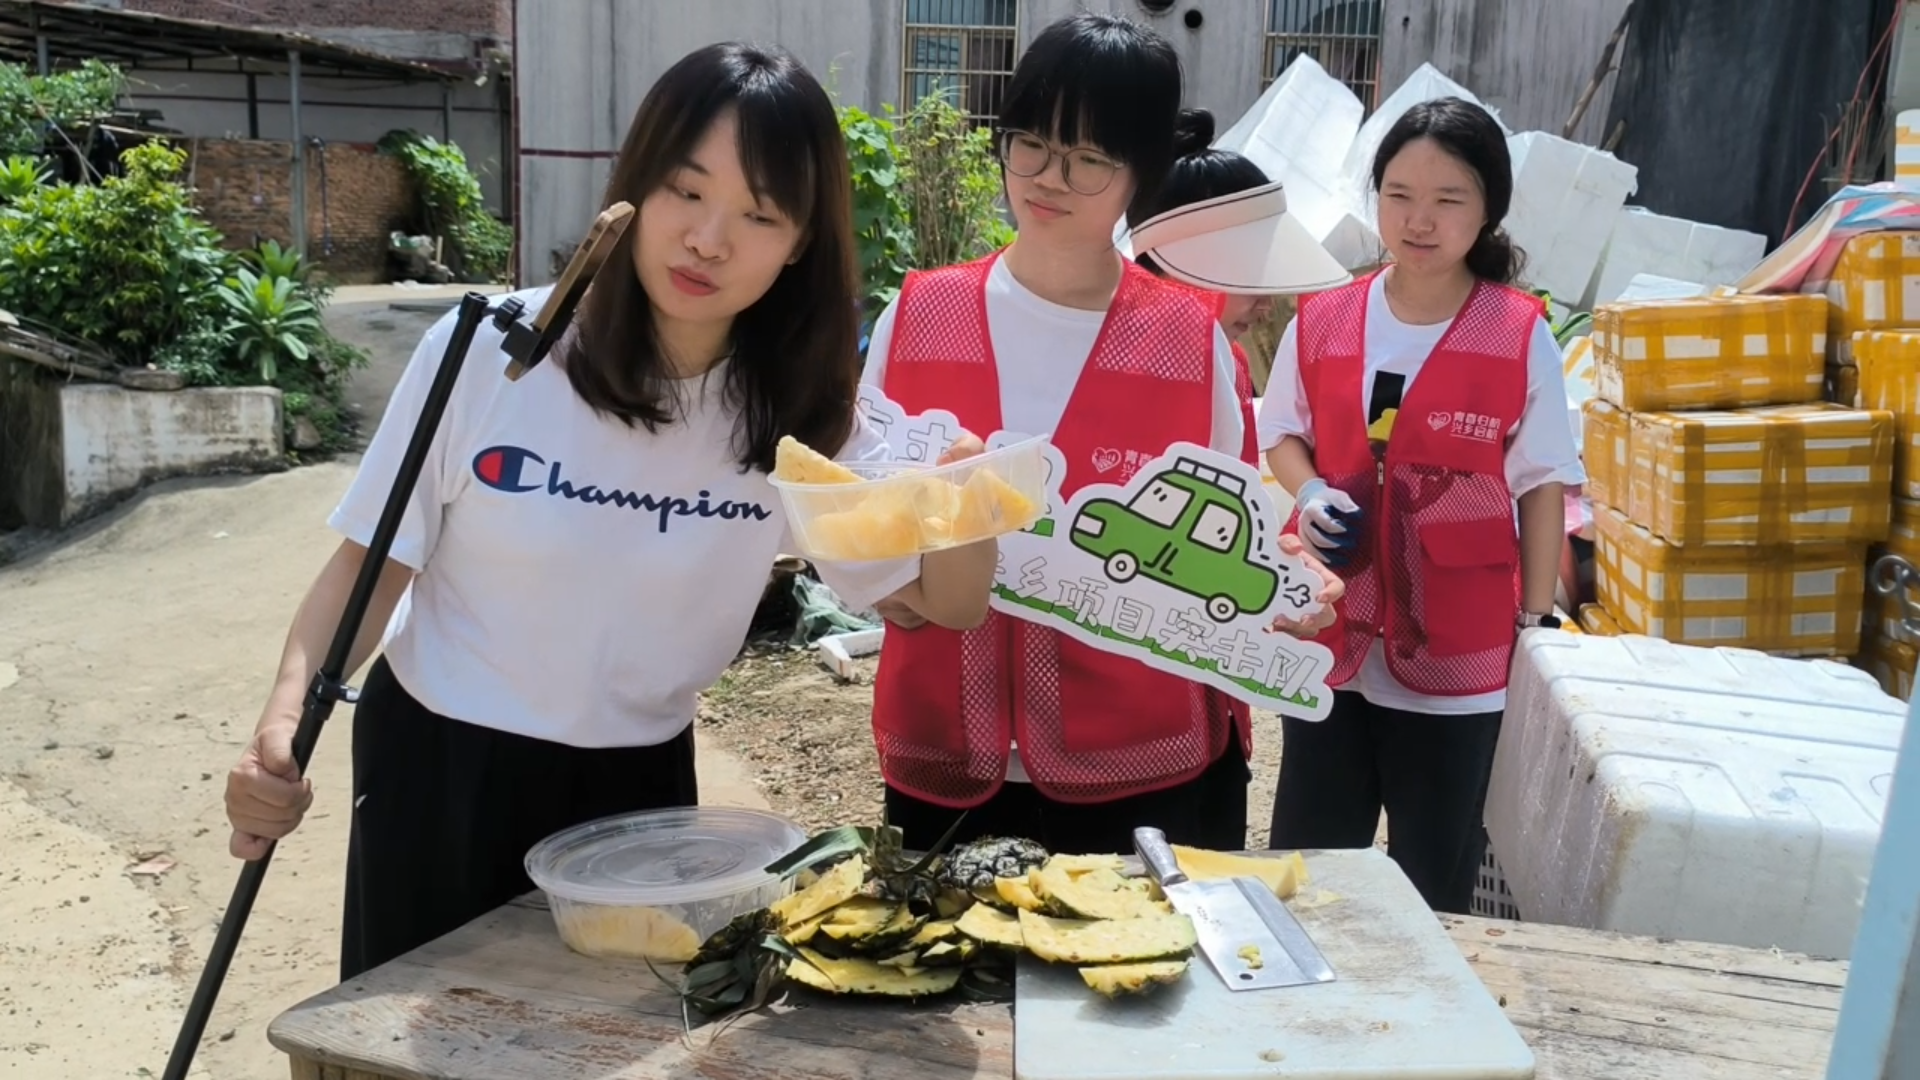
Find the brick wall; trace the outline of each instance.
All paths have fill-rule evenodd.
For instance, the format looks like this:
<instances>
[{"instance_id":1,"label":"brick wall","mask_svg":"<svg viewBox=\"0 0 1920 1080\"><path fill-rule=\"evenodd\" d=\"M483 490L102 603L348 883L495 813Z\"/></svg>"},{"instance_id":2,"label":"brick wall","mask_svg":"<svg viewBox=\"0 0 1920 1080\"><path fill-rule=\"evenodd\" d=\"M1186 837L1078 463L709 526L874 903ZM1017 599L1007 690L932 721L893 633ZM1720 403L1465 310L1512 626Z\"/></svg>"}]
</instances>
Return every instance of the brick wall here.
<instances>
[{"instance_id":1,"label":"brick wall","mask_svg":"<svg viewBox=\"0 0 1920 1080\"><path fill-rule=\"evenodd\" d=\"M389 280L387 249L390 231L408 226L414 203L410 182L397 159L377 153L371 145L334 143L309 151L307 161L308 244L311 261L335 281L347 285ZM291 243L292 176L290 144L280 140L193 140L185 144L191 155L187 168L201 213L226 236L229 248L246 249L265 239Z\"/></svg>"},{"instance_id":2,"label":"brick wall","mask_svg":"<svg viewBox=\"0 0 1920 1080\"><path fill-rule=\"evenodd\" d=\"M509 39L511 24L511 0L248 0L244 5L216 0L124 0L125 10L238 25L283 28L363 28L467 34Z\"/></svg>"}]
</instances>

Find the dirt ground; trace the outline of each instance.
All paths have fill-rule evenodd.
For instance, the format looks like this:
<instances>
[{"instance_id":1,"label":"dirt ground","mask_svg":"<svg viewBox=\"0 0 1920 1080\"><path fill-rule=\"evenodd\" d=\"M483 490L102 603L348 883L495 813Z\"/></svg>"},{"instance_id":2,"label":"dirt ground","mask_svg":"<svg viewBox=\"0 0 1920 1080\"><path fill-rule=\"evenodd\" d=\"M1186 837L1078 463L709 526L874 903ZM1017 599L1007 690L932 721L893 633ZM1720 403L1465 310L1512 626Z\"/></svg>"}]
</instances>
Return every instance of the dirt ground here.
<instances>
[{"instance_id":1,"label":"dirt ground","mask_svg":"<svg viewBox=\"0 0 1920 1080\"><path fill-rule=\"evenodd\" d=\"M352 459L264 476L164 483L110 514L0 566L0 927L0 1062L19 1080L101 1080L159 1075L235 881L221 801L224 776L251 731L293 609L336 541L324 519L352 476ZM700 720L703 801L773 807L811 826L878 819L879 789L866 713L870 684L837 682L808 653L753 651L706 698ZM310 766L318 796L306 824L277 851L197 1059L197 1076L217 1080L280 1080L288 1067L264 1034L275 1014L334 984L346 833L350 706L339 709ZM394 378L433 314L392 310L387 294L345 297L328 315L337 333L375 350L375 363L353 390L371 428ZM1260 717L1250 813L1260 843L1278 761L1278 721Z\"/></svg>"},{"instance_id":2,"label":"dirt ground","mask_svg":"<svg viewBox=\"0 0 1920 1080\"><path fill-rule=\"evenodd\" d=\"M882 814L881 788L868 713L875 660L861 658L854 683L843 682L815 660L812 652L760 647L746 649L719 684L704 696L698 730L703 748L717 745L742 761L772 808L813 829L846 823L877 822ZM1278 715L1255 711L1253 778L1248 790L1249 848L1263 848L1279 766L1281 727Z\"/></svg>"}]
</instances>

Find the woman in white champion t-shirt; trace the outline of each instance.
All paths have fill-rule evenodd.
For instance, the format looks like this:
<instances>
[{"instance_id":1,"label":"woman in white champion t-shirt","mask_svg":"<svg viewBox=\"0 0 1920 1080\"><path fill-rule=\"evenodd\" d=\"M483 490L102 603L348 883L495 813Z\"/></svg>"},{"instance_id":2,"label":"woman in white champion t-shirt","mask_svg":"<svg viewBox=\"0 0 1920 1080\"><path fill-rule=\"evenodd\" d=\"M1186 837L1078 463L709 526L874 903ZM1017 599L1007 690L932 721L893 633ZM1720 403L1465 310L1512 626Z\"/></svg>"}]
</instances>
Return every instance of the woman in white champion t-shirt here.
<instances>
[{"instance_id":1,"label":"woman in white champion t-shirt","mask_svg":"<svg viewBox=\"0 0 1920 1080\"><path fill-rule=\"evenodd\" d=\"M781 503L768 480L778 439L788 434L843 461L886 457L886 444L856 410L859 371L848 159L830 98L800 64L782 50L723 43L694 52L665 73L643 101L610 178L606 196L636 205L629 260L610 260L593 285L565 342L517 384L503 379L499 332L481 330L438 432L348 670L367 661L403 592L411 594L382 656L369 671L353 720L353 806L342 945L342 978L351 978L446 933L532 888L521 863L529 847L556 830L612 813L695 804L694 703L738 652L776 556L791 546ZM346 537L296 614L269 704L226 789L234 855L252 860L295 828L313 797L290 757L304 692L330 640L453 324L446 319L422 341L331 524ZM986 542L917 559L819 569L850 605L885 603L961 630L984 620L997 545ZM968 434L949 456L980 452L979 440ZM540 289L522 295L536 311L546 298Z\"/></svg>"}]
</instances>

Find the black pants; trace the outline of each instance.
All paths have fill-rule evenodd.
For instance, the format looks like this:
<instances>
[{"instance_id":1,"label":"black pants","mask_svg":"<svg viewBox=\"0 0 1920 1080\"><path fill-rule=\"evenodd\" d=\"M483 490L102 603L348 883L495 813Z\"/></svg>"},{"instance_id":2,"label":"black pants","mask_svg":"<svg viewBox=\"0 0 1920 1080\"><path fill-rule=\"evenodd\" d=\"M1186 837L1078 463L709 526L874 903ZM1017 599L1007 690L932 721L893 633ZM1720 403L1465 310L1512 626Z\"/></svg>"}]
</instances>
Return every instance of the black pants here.
<instances>
[{"instance_id":1,"label":"black pants","mask_svg":"<svg viewBox=\"0 0 1920 1080\"><path fill-rule=\"evenodd\" d=\"M1469 914L1478 869L1488 844L1482 817L1502 716L1499 712L1454 716L1422 714L1374 705L1356 692L1337 691L1330 715L1320 723L1283 717L1282 761L1270 830L1269 847L1277 850L1365 848L1373 844L1383 807L1388 818L1389 853L1435 912Z\"/></svg>"},{"instance_id":2,"label":"black pants","mask_svg":"<svg viewBox=\"0 0 1920 1080\"><path fill-rule=\"evenodd\" d=\"M352 740L354 809L351 824L342 937L341 980L349 980L456 929L535 887L524 870L524 857L533 844L570 825L618 813L697 803L692 727L658 747L581 749L448 719L427 710L400 685L383 656L371 668L353 717Z\"/></svg>"},{"instance_id":3,"label":"black pants","mask_svg":"<svg viewBox=\"0 0 1920 1080\"><path fill-rule=\"evenodd\" d=\"M1062 803L1042 795L1031 783L1008 782L987 802L969 810L952 843L959 844L988 835L1030 838L1055 854L1132 854L1134 828L1149 825L1159 827L1172 843L1234 852L1246 847L1247 791L1251 773L1236 729L1226 750L1199 777L1172 788L1095 804ZM943 836L962 812L934 805L888 786L885 792L887 822L902 829L904 845L911 850L927 850Z\"/></svg>"}]
</instances>

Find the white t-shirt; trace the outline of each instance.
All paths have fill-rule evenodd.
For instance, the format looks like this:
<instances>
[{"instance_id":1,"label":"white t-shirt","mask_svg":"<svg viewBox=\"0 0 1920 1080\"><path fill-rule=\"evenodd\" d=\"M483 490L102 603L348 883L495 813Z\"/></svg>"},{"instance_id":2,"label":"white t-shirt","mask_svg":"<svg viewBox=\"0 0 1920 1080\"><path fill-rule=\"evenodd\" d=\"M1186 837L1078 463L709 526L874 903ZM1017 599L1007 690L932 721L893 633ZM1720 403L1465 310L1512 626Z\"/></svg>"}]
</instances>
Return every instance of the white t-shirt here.
<instances>
[{"instance_id":1,"label":"white t-shirt","mask_svg":"<svg viewBox=\"0 0 1920 1080\"><path fill-rule=\"evenodd\" d=\"M992 264L986 287L989 334L998 365L1003 427L1009 432L1027 436L1053 433L1059 424L1105 320L1106 312L1066 307L1047 301L1018 283L1002 257ZM1215 366L1211 448L1238 459L1245 432L1235 387L1235 362L1225 330L1216 326L1213 350ZM884 309L872 330L864 374L866 384L883 387L897 303ZM983 440L993 433L977 432Z\"/></svg>"},{"instance_id":2,"label":"white t-shirt","mask_svg":"<svg viewBox=\"0 0 1920 1080\"><path fill-rule=\"evenodd\" d=\"M488 322L476 334L389 556L418 571L385 650L401 683L429 710L462 721L579 747L656 745L677 735L694 720L697 693L713 683L738 653L777 556L792 548L782 503L765 474L738 466L733 447L734 411L724 406L724 367L683 383L684 417L654 433L597 414L575 394L556 354L517 382L507 381L501 333ZM352 484L329 523L354 542L368 544L454 325L452 312L428 331L399 382ZM865 607L918 578L918 559L819 568L823 578L850 606ZM884 439L862 420L838 457L848 461L889 457ZM536 312L550 289L516 293Z\"/></svg>"},{"instance_id":3,"label":"white t-shirt","mask_svg":"<svg viewBox=\"0 0 1920 1080\"><path fill-rule=\"evenodd\" d=\"M1507 434L1505 465L1506 479L1515 498L1545 483L1581 484L1586 478L1564 404L1566 392L1562 354L1545 320L1537 320L1529 347L1526 403L1519 423ZM1352 407L1365 413L1375 377L1382 372L1404 375L1407 393L1451 322L1415 326L1396 319L1384 294L1385 273L1374 277L1369 291L1365 332L1366 349L1361 394ZM1291 435L1313 443L1311 411L1300 381L1296 321L1285 329L1275 355L1257 423L1258 441L1263 454ZM1459 715L1499 711L1505 707L1505 691L1462 697L1439 697L1414 693L1395 680L1387 667L1382 644L1376 640L1359 673L1344 689L1356 691L1377 705L1421 713Z\"/></svg>"},{"instance_id":4,"label":"white t-shirt","mask_svg":"<svg viewBox=\"0 0 1920 1080\"><path fill-rule=\"evenodd\" d=\"M1065 307L1045 300L1018 283L1002 258L992 265L986 287L989 338L996 358L1004 429L1022 436L1051 435L1058 427L1105 320L1106 312ZM1237 459L1243 450L1244 426L1235 385L1236 364L1225 331L1216 324L1214 342L1213 415L1210 448ZM897 303L886 307L872 330L863 379L868 385L883 387ZM1010 757L1007 779L1022 783L1028 779L1016 750ZM993 433L976 432L983 440Z\"/></svg>"}]
</instances>

